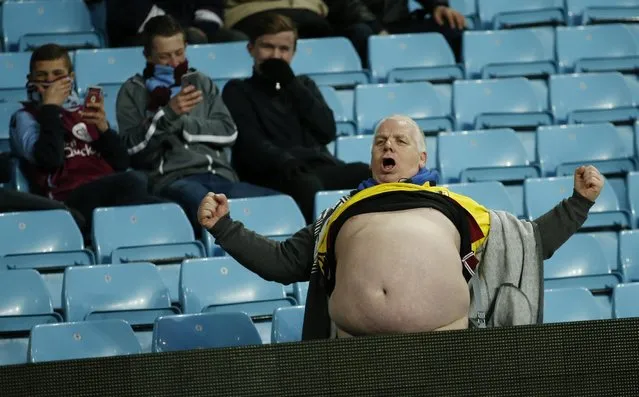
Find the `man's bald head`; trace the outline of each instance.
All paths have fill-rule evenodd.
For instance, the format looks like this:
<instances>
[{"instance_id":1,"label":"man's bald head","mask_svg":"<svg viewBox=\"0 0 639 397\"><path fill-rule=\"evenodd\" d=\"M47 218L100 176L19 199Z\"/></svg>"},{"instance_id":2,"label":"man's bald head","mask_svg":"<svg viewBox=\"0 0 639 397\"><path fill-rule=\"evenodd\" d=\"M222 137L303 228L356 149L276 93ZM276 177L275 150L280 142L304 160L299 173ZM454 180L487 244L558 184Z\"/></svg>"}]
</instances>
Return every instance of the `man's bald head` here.
<instances>
[{"instance_id":1,"label":"man's bald head","mask_svg":"<svg viewBox=\"0 0 639 397\"><path fill-rule=\"evenodd\" d=\"M406 128L412 132L414 137L415 142L419 151L422 152L427 152L427 147L425 139L421 127L410 117L404 115L398 114L394 114L383 119L378 122L374 130L374 135L376 136L379 130L387 123L391 123L393 128Z\"/></svg>"}]
</instances>

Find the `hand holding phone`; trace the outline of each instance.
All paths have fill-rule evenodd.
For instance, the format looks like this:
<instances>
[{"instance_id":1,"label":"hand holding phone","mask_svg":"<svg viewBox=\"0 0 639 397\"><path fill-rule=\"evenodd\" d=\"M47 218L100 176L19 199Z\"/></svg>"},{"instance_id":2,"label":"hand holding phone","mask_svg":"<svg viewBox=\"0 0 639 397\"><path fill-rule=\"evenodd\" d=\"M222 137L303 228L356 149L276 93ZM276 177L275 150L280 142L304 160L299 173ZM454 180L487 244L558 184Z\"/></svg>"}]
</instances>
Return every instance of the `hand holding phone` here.
<instances>
[{"instance_id":1,"label":"hand holding phone","mask_svg":"<svg viewBox=\"0 0 639 397\"><path fill-rule=\"evenodd\" d=\"M85 97L85 102L84 107L87 109L95 108L95 106L101 104L103 97L102 87L92 86L88 88L87 93Z\"/></svg>"},{"instance_id":2,"label":"hand holding phone","mask_svg":"<svg viewBox=\"0 0 639 397\"><path fill-rule=\"evenodd\" d=\"M182 88L192 85L195 86L197 76L197 72L187 72L182 76L181 80L181 84Z\"/></svg>"}]
</instances>

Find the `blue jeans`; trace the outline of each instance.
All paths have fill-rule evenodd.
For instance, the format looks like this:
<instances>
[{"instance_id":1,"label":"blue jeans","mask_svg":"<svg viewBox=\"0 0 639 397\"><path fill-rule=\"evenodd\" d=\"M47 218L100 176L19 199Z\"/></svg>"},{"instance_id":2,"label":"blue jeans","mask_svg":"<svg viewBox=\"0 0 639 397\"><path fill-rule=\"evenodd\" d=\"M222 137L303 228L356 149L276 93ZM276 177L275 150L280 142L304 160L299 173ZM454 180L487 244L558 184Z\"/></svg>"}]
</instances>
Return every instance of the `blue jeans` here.
<instances>
[{"instance_id":1,"label":"blue jeans","mask_svg":"<svg viewBox=\"0 0 639 397\"><path fill-rule=\"evenodd\" d=\"M159 195L169 199L179 204L185 211L194 228L196 235L199 235L200 228L197 218L197 213L200 203L207 193L212 192L220 194L225 194L229 199L234 198L239 198L263 196L275 195L280 193L274 190L258 186L243 182L232 182L218 175L210 173L201 173L188 176L175 181L166 187L159 191Z\"/></svg>"}]
</instances>

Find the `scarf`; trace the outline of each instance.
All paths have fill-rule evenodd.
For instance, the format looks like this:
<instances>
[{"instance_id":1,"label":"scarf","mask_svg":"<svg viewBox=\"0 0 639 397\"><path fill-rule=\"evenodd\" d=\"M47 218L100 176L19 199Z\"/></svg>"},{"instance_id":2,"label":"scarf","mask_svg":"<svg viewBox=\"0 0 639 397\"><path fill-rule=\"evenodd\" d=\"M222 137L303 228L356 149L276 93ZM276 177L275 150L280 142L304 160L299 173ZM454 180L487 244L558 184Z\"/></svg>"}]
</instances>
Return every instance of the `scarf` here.
<instances>
[{"instance_id":1,"label":"scarf","mask_svg":"<svg viewBox=\"0 0 639 397\"><path fill-rule=\"evenodd\" d=\"M64 103L62 104L62 108L70 112L74 112L82 108L83 104L75 90L73 81L70 95L66 99ZM36 106L38 106L42 103L43 99L42 94L38 90L36 84L32 82L28 82L26 86L27 90L27 94L28 102ZM37 84L42 87L46 90L51 84L59 79L50 82L38 83ZM66 76L61 78L68 78Z\"/></svg>"},{"instance_id":2,"label":"scarf","mask_svg":"<svg viewBox=\"0 0 639 397\"><path fill-rule=\"evenodd\" d=\"M427 182L432 182L431 186L433 186L437 183L439 176L438 172L435 170L430 170L424 167L419 170L417 174L410 178L402 179L398 182L410 183L418 185L423 185ZM358 192L370 187L375 186L379 184L374 178L370 178L362 182L361 182L357 189Z\"/></svg>"},{"instance_id":3,"label":"scarf","mask_svg":"<svg viewBox=\"0 0 639 397\"><path fill-rule=\"evenodd\" d=\"M165 106L173 96L177 95L181 89L181 78L188 70L188 61L186 60L175 68L168 65L156 65L148 63L143 72L143 76L145 80L145 85L149 93L150 97L148 106L149 110L155 111L160 107Z\"/></svg>"}]
</instances>

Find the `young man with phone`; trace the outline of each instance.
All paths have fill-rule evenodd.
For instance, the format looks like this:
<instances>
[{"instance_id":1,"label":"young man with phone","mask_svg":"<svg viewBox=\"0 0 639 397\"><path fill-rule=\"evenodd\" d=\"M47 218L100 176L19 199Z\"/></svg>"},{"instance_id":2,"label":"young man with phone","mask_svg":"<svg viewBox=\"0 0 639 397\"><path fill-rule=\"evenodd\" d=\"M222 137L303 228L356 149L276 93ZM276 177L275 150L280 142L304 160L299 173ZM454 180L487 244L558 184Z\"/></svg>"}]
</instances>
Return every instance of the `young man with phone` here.
<instances>
[{"instance_id":1,"label":"young man with phone","mask_svg":"<svg viewBox=\"0 0 639 397\"><path fill-rule=\"evenodd\" d=\"M32 189L37 193L65 203L68 207L78 210L87 221L87 227L89 232L93 210L99 207L158 202L147 194L147 180L144 174L137 172L125 172L129 165L129 158L125 147L115 131L111 129L106 119L101 91L94 88L87 96L84 105L75 92L73 86L74 75L70 58L66 50L55 44L46 44L35 50L31 56L27 87L28 101L23 103L23 107L12 116L10 134L12 150L22 161L22 167L31 183Z\"/></svg>"},{"instance_id":2,"label":"young man with phone","mask_svg":"<svg viewBox=\"0 0 639 397\"><path fill-rule=\"evenodd\" d=\"M145 24L144 39L144 53L147 63L143 73L132 77L121 87L116 104L118 125L128 148L133 167L146 172L150 179L153 191L159 195L179 203L186 212L198 234L200 228L197 221L197 209L202 198L211 190L223 192L230 198L272 195L275 191L241 182L231 166L225 149L233 145L237 137L237 130L235 124L223 102L219 91L210 78L188 67L184 30L174 18L168 15L153 17Z\"/></svg>"}]
</instances>

